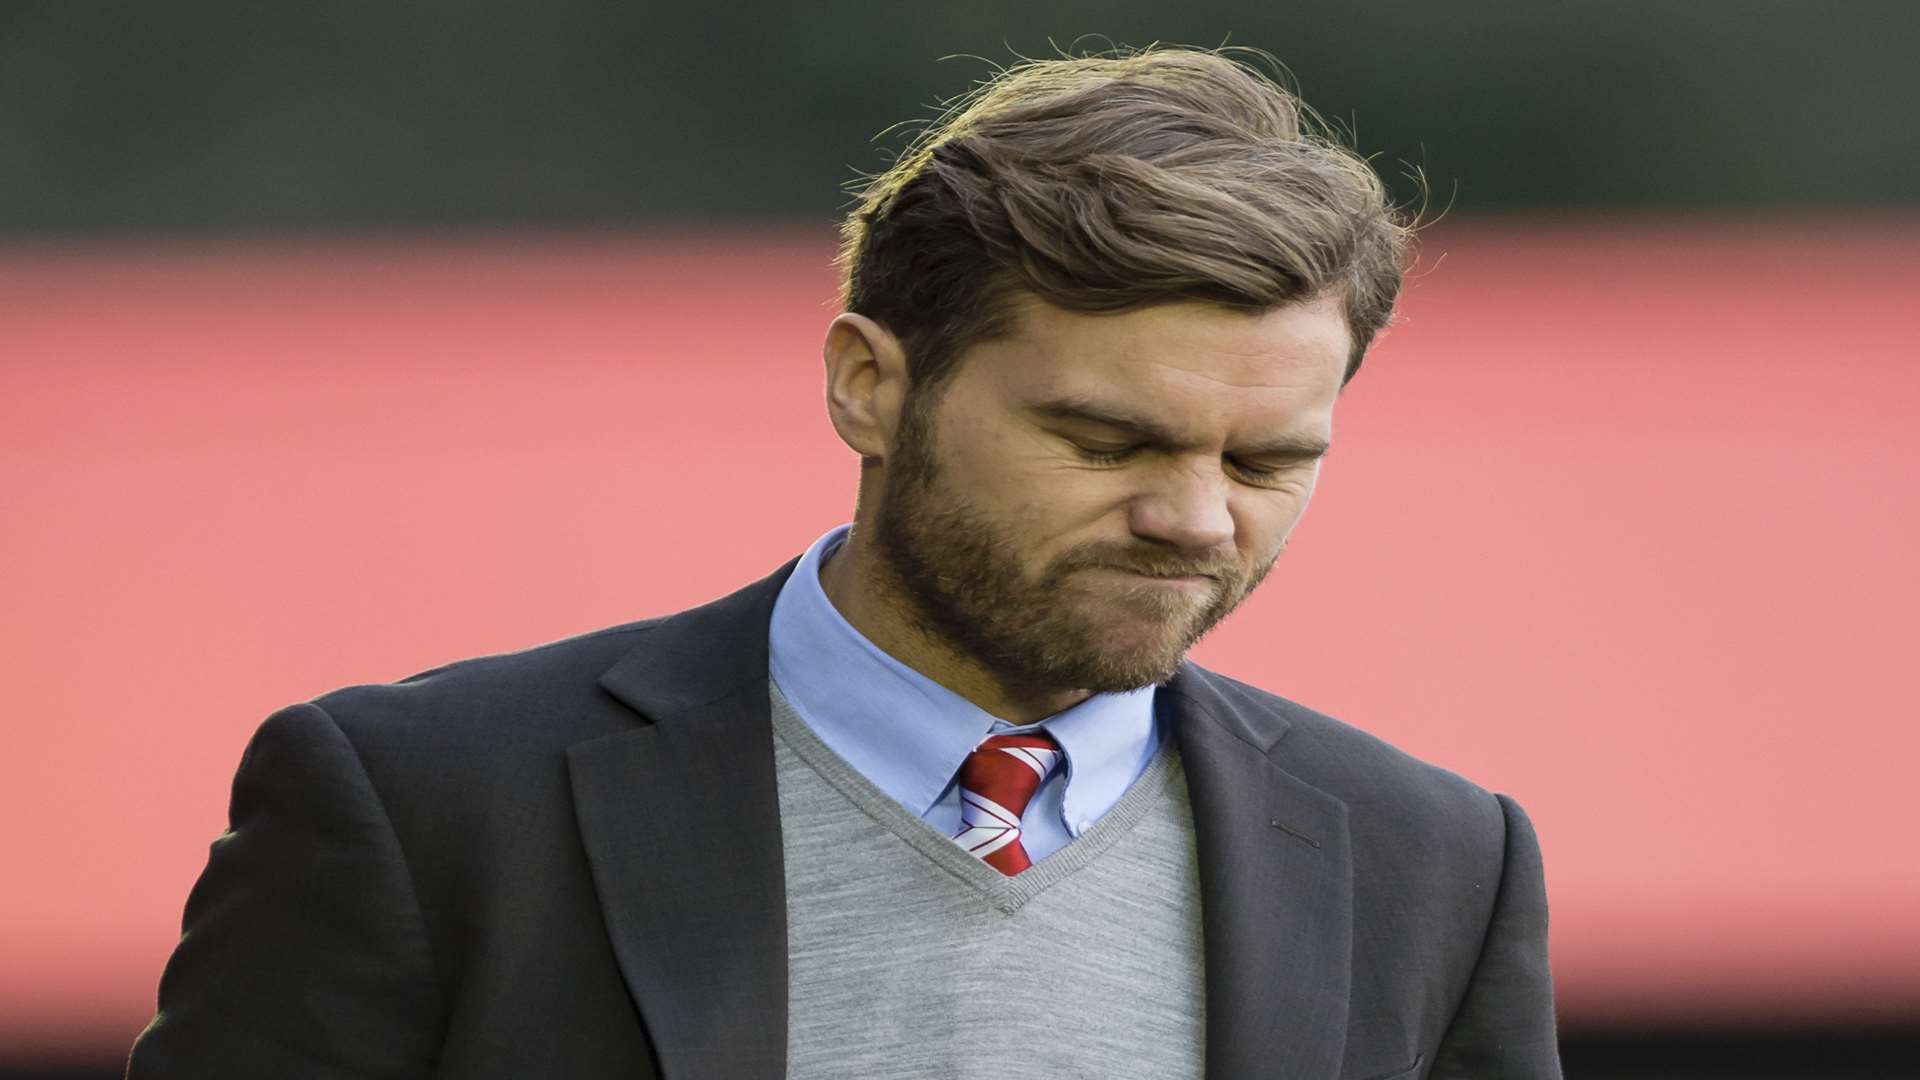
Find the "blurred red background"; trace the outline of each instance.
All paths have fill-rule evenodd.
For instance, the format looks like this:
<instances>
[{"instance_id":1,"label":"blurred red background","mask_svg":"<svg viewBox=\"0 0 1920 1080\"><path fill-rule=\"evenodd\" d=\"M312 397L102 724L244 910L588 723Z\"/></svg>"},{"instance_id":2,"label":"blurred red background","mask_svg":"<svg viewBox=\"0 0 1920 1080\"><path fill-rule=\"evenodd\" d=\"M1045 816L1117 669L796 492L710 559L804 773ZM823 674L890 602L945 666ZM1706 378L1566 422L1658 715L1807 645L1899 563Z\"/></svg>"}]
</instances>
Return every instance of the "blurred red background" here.
<instances>
[{"instance_id":1,"label":"blurred red background","mask_svg":"<svg viewBox=\"0 0 1920 1080\"><path fill-rule=\"evenodd\" d=\"M766 573L851 513L855 461L825 423L817 345L834 308L827 232L670 233L18 246L0 252L0 652L0 1048L49 1054L120 1052L147 1021L187 893L223 823L228 782L250 731L273 709L348 683L392 680L457 657L506 650L693 605ZM1920 220L1514 220L1436 229L1391 329L1347 393L1315 504L1264 590L1197 651L1198 660L1350 721L1523 802L1539 828L1547 862L1564 1023L1891 1020L1920 1008L1920 856L1910 775L1920 750L1911 686L1920 639L1920 373L1907 308L1920 286Z\"/></svg>"}]
</instances>

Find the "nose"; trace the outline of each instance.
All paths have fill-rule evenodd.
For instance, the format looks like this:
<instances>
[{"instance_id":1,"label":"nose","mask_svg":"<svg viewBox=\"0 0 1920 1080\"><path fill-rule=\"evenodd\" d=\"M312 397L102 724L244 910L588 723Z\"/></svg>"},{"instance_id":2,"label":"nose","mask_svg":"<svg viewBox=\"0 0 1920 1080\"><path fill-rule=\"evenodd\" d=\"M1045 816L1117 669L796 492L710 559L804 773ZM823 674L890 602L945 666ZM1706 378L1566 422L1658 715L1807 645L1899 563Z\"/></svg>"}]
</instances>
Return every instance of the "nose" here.
<instances>
[{"instance_id":1,"label":"nose","mask_svg":"<svg viewBox=\"0 0 1920 1080\"><path fill-rule=\"evenodd\" d=\"M1170 469L1155 478L1152 490L1141 493L1129 503L1129 528L1135 536L1164 544L1190 554L1224 546L1232 546L1236 529L1229 505L1229 480L1218 468L1193 467Z\"/></svg>"}]
</instances>

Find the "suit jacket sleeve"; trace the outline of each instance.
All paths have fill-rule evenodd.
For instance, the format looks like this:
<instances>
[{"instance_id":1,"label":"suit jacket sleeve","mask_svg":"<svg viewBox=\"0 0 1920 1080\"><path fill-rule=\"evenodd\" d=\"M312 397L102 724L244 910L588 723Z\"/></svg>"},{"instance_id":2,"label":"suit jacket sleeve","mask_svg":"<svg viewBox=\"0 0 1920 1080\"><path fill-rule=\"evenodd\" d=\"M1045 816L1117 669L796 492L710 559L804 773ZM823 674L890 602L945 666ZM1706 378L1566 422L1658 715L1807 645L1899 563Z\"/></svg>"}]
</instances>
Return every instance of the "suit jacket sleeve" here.
<instances>
[{"instance_id":1,"label":"suit jacket sleeve","mask_svg":"<svg viewBox=\"0 0 1920 1080\"><path fill-rule=\"evenodd\" d=\"M1476 967L1461 1004L1440 1045L1430 1077L1437 1080L1558 1080L1561 1076L1547 944L1547 910L1543 867L1537 838L1526 814L1512 799L1496 795L1506 822L1503 872Z\"/></svg>"},{"instance_id":2,"label":"suit jacket sleeve","mask_svg":"<svg viewBox=\"0 0 1920 1080\"><path fill-rule=\"evenodd\" d=\"M182 1077L397 1078L429 1076L442 1022L428 942L403 853L377 793L346 735L323 709L310 703L282 708L261 725L244 753L234 781L228 830L212 843L208 864L187 899L180 940L160 980L158 1013L131 1049L128 1080Z\"/></svg>"}]
</instances>

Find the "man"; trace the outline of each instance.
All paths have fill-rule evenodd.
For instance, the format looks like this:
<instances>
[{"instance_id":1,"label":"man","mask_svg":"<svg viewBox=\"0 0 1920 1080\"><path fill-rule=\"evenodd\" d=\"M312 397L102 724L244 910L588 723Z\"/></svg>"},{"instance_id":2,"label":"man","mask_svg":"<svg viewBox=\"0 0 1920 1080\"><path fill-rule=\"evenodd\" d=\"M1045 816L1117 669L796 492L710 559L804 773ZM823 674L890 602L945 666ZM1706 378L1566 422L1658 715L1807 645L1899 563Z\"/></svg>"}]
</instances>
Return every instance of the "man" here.
<instances>
[{"instance_id":1,"label":"man","mask_svg":"<svg viewBox=\"0 0 1920 1080\"><path fill-rule=\"evenodd\" d=\"M294 704L266 719L237 770L230 821L187 905L184 936L161 981L159 1013L132 1051L130 1077L1040 1077L1558 1077L1539 848L1520 808L1320 713L1192 665L1184 654L1268 574L1312 494L1338 399L1397 295L1407 241L1372 172L1348 151L1302 130L1297 101L1217 53L1156 49L1133 55L1026 63L986 84L869 188L846 226L844 307L825 339L828 414L862 464L854 519L760 582L701 608Z\"/></svg>"}]
</instances>

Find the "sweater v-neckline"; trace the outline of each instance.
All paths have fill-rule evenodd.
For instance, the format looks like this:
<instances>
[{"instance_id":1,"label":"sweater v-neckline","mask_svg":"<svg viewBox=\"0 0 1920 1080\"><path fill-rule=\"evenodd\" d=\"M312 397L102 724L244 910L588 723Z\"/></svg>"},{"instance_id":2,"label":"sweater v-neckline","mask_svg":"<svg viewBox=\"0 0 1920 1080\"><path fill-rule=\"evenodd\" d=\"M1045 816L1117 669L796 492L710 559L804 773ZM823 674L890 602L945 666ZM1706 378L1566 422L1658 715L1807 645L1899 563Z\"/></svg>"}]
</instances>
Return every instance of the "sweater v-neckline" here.
<instances>
[{"instance_id":1,"label":"sweater v-neckline","mask_svg":"<svg viewBox=\"0 0 1920 1080\"><path fill-rule=\"evenodd\" d=\"M1010 915L1039 893L1086 867L1133 829L1184 777L1174 740L1164 738L1148 765L1116 804L1080 835L1011 878L977 858L887 794L829 747L788 704L777 685L769 678L772 723L776 736L803 762L860 811L942 869L983 896L996 910Z\"/></svg>"}]
</instances>

